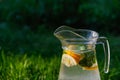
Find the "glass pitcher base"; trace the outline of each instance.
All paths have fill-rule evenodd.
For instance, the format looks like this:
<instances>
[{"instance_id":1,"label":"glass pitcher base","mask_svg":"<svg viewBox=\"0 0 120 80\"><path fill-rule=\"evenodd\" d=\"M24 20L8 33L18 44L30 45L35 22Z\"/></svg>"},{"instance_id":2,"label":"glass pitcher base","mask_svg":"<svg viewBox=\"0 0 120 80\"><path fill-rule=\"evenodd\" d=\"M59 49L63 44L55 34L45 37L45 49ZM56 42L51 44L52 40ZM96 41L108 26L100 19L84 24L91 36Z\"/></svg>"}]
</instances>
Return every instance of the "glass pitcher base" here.
<instances>
[{"instance_id":1,"label":"glass pitcher base","mask_svg":"<svg viewBox=\"0 0 120 80\"><path fill-rule=\"evenodd\" d=\"M94 70L83 70L79 65L71 67L67 67L63 64L61 64L61 66L58 80L102 80L100 79L99 70L98 69Z\"/></svg>"}]
</instances>

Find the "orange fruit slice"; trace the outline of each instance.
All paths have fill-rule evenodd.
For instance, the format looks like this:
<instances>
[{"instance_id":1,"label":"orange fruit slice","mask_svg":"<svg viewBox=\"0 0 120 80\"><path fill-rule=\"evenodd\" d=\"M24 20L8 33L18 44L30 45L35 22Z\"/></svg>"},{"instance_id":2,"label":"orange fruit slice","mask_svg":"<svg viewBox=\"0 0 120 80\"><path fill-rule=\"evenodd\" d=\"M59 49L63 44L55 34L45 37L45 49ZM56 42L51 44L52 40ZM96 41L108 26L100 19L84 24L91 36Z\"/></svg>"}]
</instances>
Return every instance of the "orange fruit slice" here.
<instances>
[{"instance_id":1,"label":"orange fruit slice","mask_svg":"<svg viewBox=\"0 0 120 80\"><path fill-rule=\"evenodd\" d=\"M96 64L92 64L94 65L90 67L83 67L83 70L94 70L98 69L97 63L94 63Z\"/></svg>"},{"instance_id":2,"label":"orange fruit slice","mask_svg":"<svg viewBox=\"0 0 120 80\"><path fill-rule=\"evenodd\" d=\"M83 59L83 55L75 53L74 51L69 50L65 50L65 53L69 55L75 59L76 63L80 63L78 62Z\"/></svg>"}]
</instances>

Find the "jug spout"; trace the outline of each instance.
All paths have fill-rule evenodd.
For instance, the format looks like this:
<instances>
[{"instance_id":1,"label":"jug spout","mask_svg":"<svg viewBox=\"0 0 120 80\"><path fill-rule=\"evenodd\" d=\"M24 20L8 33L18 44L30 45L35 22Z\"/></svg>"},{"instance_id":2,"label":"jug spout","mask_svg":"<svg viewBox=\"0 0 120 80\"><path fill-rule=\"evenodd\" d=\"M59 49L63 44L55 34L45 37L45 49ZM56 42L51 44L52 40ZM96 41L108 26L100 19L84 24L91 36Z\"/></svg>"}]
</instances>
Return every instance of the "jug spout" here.
<instances>
[{"instance_id":1,"label":"jug spout","mask_svg":"<svg viewBox=\"0 0 120 80\"><path fill-rule=\"evenodd\" d=\"M82 34L82 32L79 32L84 30L79 30L66 26L62 26L58 28L57 28L54 33L55 36L60 40L71 40L75 39L79 40L77 39L81 40L79 39L83 40L87 40L87 38L85 38L85 35L87 34Z\"/></svg>"},{"instance_id":2,"label":"jug spout","mask_svg":"<svg viewBox=\"0 0 120 80\"><path fill-rule=\"evenodd\" d=\"M76 35L75 34L73 35L70 34L73 33L71 34L75 33L71 31L75 30L76 29L66 26L62 26L58 28L57 28L54 33L54 34L60 41L65 39L72 38ZM72 36L69 36L70 35Z\"/></svg>"}]
</instances>

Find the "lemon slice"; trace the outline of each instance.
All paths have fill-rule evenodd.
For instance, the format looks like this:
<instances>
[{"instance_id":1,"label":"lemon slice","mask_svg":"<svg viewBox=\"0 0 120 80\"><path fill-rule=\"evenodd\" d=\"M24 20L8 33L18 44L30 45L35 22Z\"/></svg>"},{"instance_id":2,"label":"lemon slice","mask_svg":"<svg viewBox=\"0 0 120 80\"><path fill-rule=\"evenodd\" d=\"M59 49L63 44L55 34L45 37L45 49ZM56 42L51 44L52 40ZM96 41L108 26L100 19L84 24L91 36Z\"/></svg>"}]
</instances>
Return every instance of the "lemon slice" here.
<instances>
[{"instance_id":1,"label":"lemon slice","mask_svg":"<svg viewBox=\"0 0 120 80\"><path fill-rule=\"evenodd\" d=\"M75 59L71 56L68 54L63 54L62 59L62 63L68 67L71 67L77 65L77 63Z\"/></svg>"}]
</instances>

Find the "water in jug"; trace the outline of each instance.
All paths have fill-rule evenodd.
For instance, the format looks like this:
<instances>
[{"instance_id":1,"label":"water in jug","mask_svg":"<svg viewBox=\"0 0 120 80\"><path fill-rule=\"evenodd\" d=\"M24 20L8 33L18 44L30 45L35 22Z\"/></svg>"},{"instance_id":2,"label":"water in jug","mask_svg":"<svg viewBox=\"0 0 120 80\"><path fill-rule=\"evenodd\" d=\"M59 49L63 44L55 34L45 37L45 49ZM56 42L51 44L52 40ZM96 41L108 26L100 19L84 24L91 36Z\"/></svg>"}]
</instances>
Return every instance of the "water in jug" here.
<instances>
[{"instance_id":1,"label":"water in jug","mask_svg":"<svg viewBox=\"0 0 120 80\"><path fill-rule=\"evenodd\" d=\"M76 29L66 26L61 26L55 30L54 34L60 41L62 45L63 52L61 60L61 64L60 69L58 80L101 80L99 70L96 54L96 49L95 51L96 44L103 44L103 47L105 55L104 72L108 74L110 62L110 52L109 43L106 37L99 37L99 34L96 32L91 30L83 29Z\"/></svg>"}]
</instances>

